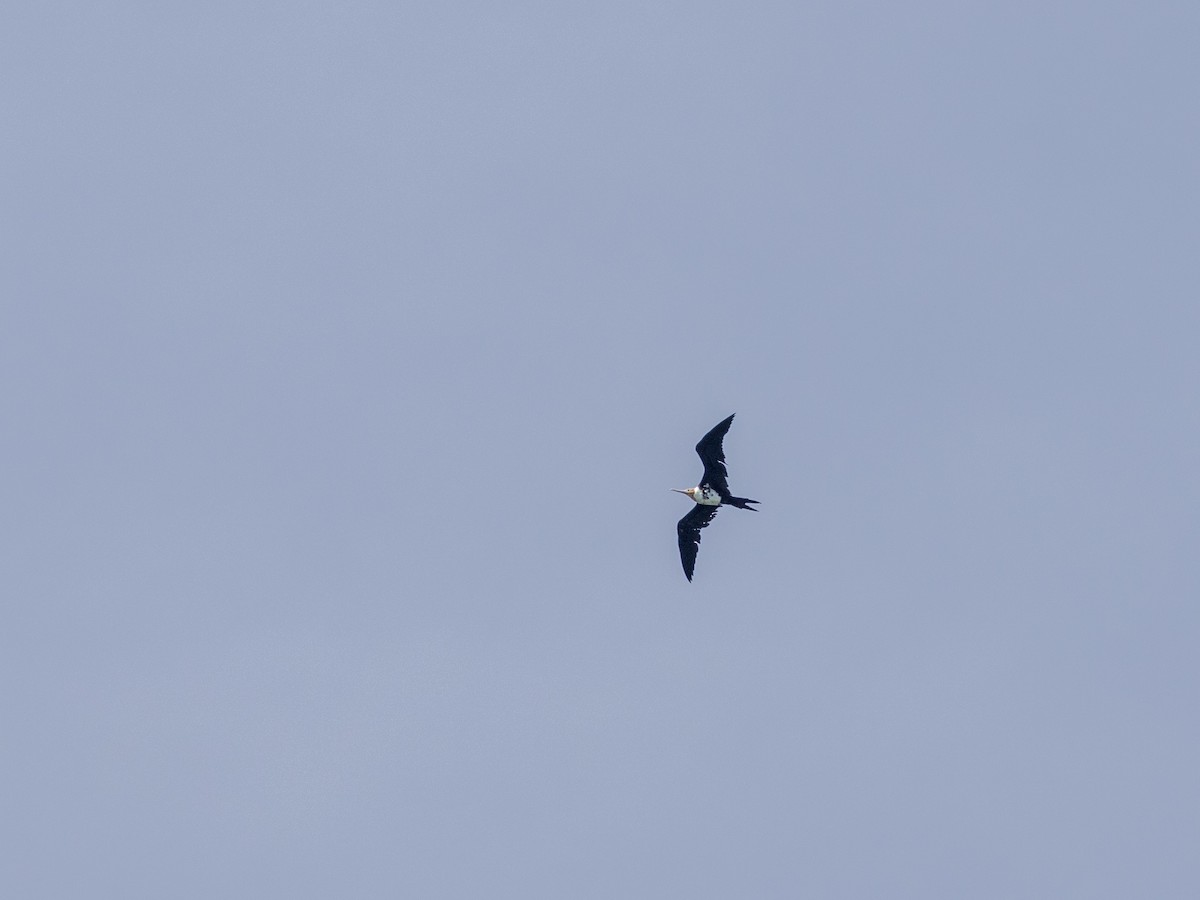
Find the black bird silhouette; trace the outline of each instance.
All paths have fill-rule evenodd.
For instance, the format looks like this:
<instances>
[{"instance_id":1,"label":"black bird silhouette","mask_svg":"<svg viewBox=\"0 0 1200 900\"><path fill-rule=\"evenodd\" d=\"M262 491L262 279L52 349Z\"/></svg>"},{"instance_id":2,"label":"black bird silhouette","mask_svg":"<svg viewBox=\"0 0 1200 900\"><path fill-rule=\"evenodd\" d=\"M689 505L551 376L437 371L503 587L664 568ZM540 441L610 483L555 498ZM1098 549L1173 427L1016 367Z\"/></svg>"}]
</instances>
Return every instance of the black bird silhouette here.
<instances>
[{"instance_id":1,"label":"black bird silhouette","mask_svg":"<svg viewBox=\"0 0 1200 900\"><path fill-rule=\"evenodd\" d=\"M760 501L732 496L727 481L728 476L722 442L734 418L733 413L702 436L695 449L705 467L699 486L687 489L671 489L689 496L697 505L677 523L679 549L683 569L688 580L692 580L697 555L701 539L700 533L715 517L719 507L725 505L755 511L752 505Z\"/></svg>"}]
</instances>

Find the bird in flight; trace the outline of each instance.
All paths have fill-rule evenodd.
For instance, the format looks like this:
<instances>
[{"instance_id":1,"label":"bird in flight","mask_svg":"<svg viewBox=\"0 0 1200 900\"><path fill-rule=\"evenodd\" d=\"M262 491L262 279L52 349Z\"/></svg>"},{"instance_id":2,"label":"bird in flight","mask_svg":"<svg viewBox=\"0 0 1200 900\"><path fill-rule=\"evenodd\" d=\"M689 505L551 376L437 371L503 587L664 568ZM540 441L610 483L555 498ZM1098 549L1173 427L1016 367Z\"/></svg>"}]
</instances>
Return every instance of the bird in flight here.
<instances>
[{"instance_id":1,"label":"bird in flight","mask_svg":"<svg viewBox=\"0 0 1200 900\"><path fill-rule=\"evenodd\" d=\"M702 437L695 448L704 466L702 479L697 487L671 490L688 495L697 505L677 523L679 551L683 568L689 583L692 579L701 537L699 532L710 524L722 504L755 511L752 505L760 501L733 496L729 490L722 442L735 416L731 414Z\"/></svg>"}]
</instances>

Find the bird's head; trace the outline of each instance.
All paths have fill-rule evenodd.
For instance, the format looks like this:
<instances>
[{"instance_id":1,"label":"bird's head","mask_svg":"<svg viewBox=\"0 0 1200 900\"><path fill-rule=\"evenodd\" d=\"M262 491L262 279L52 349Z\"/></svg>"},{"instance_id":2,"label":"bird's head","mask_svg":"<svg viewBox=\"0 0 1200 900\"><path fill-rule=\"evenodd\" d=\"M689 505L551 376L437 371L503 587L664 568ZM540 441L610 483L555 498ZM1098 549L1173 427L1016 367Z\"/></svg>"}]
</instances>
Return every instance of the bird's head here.
<instances>
[{"instance_id":1,"label":"bird's head","mask_svg":"<svg viewBox=\"0 0 1200 900\"><path fill-rule=\"evenodd\" d=\"M686 495L690 498L694 500L698 489L695 487L685 489L670 489L674 492L678 492Z\"/></svg>"}]
</instances>

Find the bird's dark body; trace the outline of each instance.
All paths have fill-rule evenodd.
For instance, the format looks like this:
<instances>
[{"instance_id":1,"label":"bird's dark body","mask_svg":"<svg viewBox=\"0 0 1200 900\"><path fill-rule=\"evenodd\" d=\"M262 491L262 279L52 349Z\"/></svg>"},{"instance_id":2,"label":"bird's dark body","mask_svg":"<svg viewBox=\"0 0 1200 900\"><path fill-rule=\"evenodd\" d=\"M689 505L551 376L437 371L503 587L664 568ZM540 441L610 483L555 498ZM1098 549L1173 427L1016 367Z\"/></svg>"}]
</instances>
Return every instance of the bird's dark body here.
<instances>
[{"instance_id":1,"label":"bird's dark body","mask_svg":"<svg viewBox=\"0 0 1200 900\"><path fill-rule=\"evenodd\" d=\"M728 486L728 476L723 448L723 439L731 425L734 415L730 415L711 429L697 444L695 449L704 466L703 476L699 486L701 490L710 489L719 496L719 504L708 500L696 500L696 506L677 523L678 541L682 566L688 581L692 580L695 564L700 542L700 531L711 523L720 507L726 505L753 511L756 500L733 496Z\"/></svg>"}]
</instances>

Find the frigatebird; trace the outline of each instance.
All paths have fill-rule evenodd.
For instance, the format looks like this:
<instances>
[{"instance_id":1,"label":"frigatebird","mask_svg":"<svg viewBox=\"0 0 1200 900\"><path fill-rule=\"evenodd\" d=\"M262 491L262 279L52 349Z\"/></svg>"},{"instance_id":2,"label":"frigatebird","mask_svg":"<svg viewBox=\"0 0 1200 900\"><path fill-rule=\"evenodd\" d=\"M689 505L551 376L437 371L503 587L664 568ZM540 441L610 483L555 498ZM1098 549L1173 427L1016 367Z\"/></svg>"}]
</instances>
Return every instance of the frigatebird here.
<instances>
[{"instance_id":1,"label":"frigatebird","mask_svg":"<svg viewBox=\"0 0 1200 900\"><path fill-rule=\"evenodd\" d=\"M752 505L760 501L733 496L729 490L722 442L735 416L731 414L702 437L695 448L704 466L702 479L697 487L671 490L688 495L697 505L677 523L678 542L682 566L688 581L692 580L701 537L699 532L710 524L722 504L755 511Z\"/></svg>"}]
</instances>

